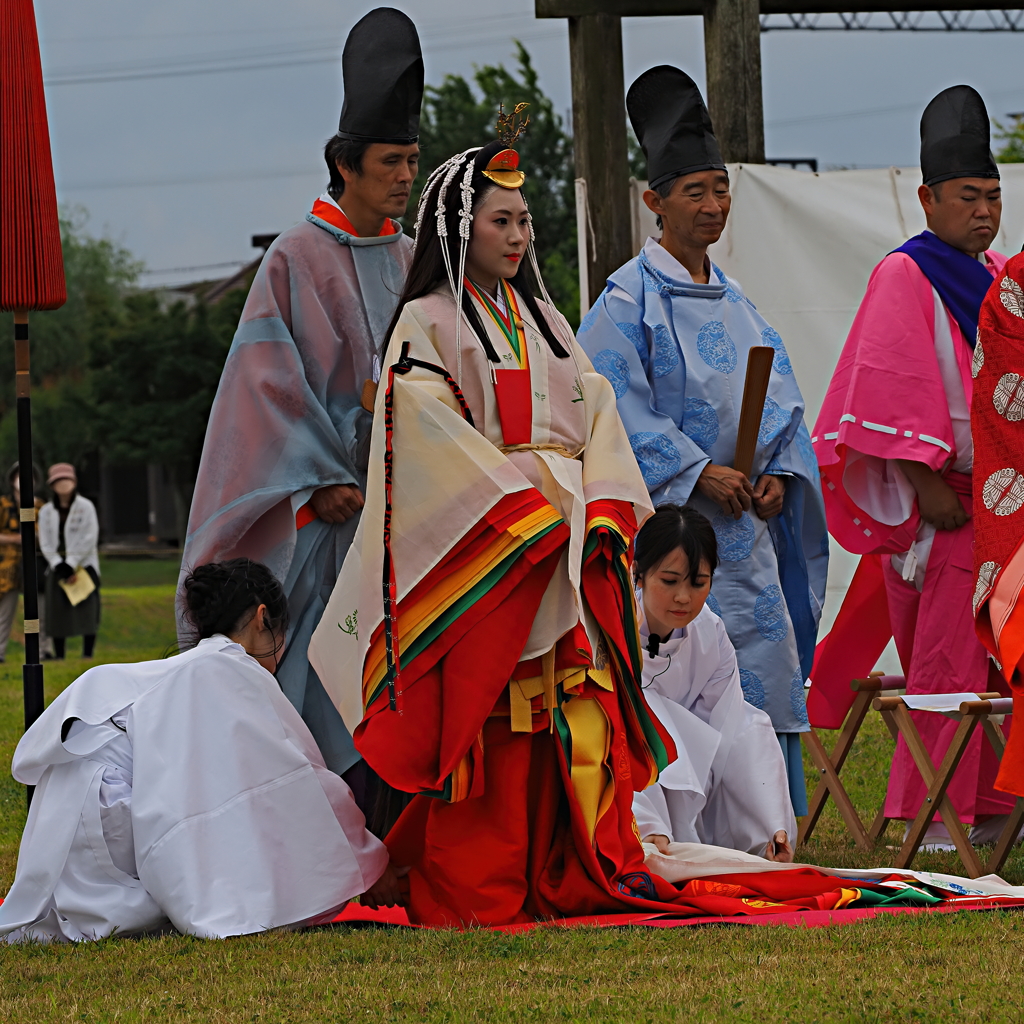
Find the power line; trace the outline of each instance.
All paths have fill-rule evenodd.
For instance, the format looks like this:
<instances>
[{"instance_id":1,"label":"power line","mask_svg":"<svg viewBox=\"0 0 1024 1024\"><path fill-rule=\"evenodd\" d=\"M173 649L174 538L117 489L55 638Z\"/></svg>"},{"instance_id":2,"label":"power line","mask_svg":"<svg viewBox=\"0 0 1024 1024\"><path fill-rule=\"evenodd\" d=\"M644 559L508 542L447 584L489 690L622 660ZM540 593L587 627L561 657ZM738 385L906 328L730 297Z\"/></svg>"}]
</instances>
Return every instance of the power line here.
<instances>
[{"instance_id":1,"label":"power line","mask_svg":"<svg viewBox=\"0 0 1024 1024\"><path fill-rule=\"evenodd\" d=\"M97 182L80 184L59 184L58 191L94 191L143 187L162 188L198 184L227 183L244 184L251 181L297 177L318 177L326 180L327 172L324 168L318 171L312 169L255 173L234 171L215 175L153 179L140 179L124 181Z\"/></svg>"},{"instance_id":2,"label":"power line","mask_svg":"<svg viewBox=\"0 0 1024 1024\"><path fill-rule=\"evenodd\" d=\"M269 70L329 63L340 63L340 46L336 43L319 45L303 45L195 55L164 61L144 60L113 64L81 67L51 72L44 80L44 84L51 87L185 77L200 75ZM441 52L490 43L498 36L504 37L505 32L462 34L449 31L425 34L425 52ZM556 37L559 33L558 25L552 24L516 33L516 38L526 41ZM431 44L431 36L437 37Z\"/></svg>"},{"instance_id":3,"label":"power line","mask_svg":"<svg viewBox=\"0 0 1024 1024\"><path fill-rule=\"evenodd\" d=\"M312 28L300 26L279 26L275 28L207 30L192 28L185 32L158 32L103 35L54 36L46 33L45 43L88 45L96 42L126 40L162 40L183 37L198 39L229 35L234 38L244 35L263 35L280 36L287 33L304 33L321 41L326 33L323 25ZM419 38L428 40L448 32L452 26L465 25L466 19L462 16L453 18L421 19L417 21ZM473 16L472 22L476 26L496 26L501 23L516 24L532 23L534 19L529 14L519 13L500 13L488 15ZM326 30L338 32L338 49L339 55L345 26L339 25Z\"/></svg>"},{"instance_id":4,"label":"power line","mask_svg":"<svg viewBox=\"0 0 1024 1024\"><path fill-rule=\"evenodd\" d=\"M923 110L928 100L924 99L917 102L858 110L819 114L767 121L765 126L775 128L792 126L822 121L837 121ZM985 94L993 101L996 97L1019 96L1022 91L1018 89L1002 90Z\"/></svg>"}]
</instances>

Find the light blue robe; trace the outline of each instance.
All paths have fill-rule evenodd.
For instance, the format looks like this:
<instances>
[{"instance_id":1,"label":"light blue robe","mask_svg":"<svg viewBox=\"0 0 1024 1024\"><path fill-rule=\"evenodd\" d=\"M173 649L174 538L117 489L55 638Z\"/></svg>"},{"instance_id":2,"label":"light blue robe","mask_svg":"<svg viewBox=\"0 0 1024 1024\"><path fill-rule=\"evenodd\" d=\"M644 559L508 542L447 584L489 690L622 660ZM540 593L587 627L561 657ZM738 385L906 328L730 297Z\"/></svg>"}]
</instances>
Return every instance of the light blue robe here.
<instances>
[{"instance_id":1,"label":"light blue robe","mask_svg":"<svg viewBox=\"0 0 1024 1024\"><path fill-rule=\"evenodd\" d=\"M737 654L746 701L768 712L777 734L793 734L809 730L803 686L811 667L826 580L827 534L817 463L803 418L804 404L781 338L730 279L712 264L710 284L695 284L685 269L654 239L649 239L640 255L609 277L608 287L582 322L578 339L598 370L612 382L627 433L654 502L689 503L711 519L718 541L720 561L708 603L723 618ZM749 348L768 344L776 349L751 480L767 472L788 478L783 513L767 522L748 512L737 520L694 489L699 475L709 462L732 466Z\"/></svg>"},{"instance_id":2,"label":"light blue robe","mask_svg":"<svg viewBox=\"0 0 1024 1024\"><path fill-rule=\"evenodd\" d=\"M335 585L358 522L358 515L339 525L315 518L297 530L296 513L318 488L338 484L365 487L371 415L361 405L362 384L374 374L374 364L402 288L411 255L411 242L402 233L359 239L309 213L306 220L280 235L269 249L255 277L225 365L211 413L193 499L183 559L183 573L200 564L242 556L265 563L282 582L289 601L290 625L276 679L313 734L328 767L340 774L359 759L342 720L307 659L307 647Z\"/></svg>"}]
</instances>

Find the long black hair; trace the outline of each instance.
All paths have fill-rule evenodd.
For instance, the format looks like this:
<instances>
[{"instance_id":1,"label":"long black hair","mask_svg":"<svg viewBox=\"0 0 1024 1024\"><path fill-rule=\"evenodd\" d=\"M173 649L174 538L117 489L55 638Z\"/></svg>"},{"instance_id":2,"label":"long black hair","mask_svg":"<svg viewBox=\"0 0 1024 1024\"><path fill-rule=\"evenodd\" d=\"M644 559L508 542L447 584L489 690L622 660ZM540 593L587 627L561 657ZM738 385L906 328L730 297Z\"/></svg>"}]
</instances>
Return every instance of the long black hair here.
<instances>
[{"instance_id":1,"label":"long black hair","mask_svg":"<svg viewBox=\"0 0 1024 1024\"><path fill-rule=\"evenodd\" d=\"M428 294L449 283L442 247L446 245L451 265L457 269L459 263L461 194L460 187L463 174L461 169L447 189L445 221L448 236L443 242L437 231L437 216L438 202L444 176L438 176L430 185L422 209L412 262L401 297L386 336L389 340L406 304ZM523 258L512 282L552 351L558 358L567 358L569 354L564 345L554 334L537 301L542 291L530 258ZM494 156L506 147L499 141L493 141L466 159L473 162L472 186L474 195L473 211L477 209L493 188L499 187L484 176L483 170ZM482 345L489 360L494 363L500 362L469 294L463 291L462 307L470 326Z\"/></svg>"},{"instance_id":2,"label":"long black hair","mask_svg":"<svg viewBox=\"0 0 1024 1024\"><path fill-rule=\"evenodd\" d=\"M719 563L717 539L710 521L699 511L688 505L667 503L657 506L654 515L646 520L635 538L634 579L638 582L676 548L681 548L688 558L691 583L696 585L702 562L707 564L709 573L712 577Z\"/></svg>"}]
</instances>

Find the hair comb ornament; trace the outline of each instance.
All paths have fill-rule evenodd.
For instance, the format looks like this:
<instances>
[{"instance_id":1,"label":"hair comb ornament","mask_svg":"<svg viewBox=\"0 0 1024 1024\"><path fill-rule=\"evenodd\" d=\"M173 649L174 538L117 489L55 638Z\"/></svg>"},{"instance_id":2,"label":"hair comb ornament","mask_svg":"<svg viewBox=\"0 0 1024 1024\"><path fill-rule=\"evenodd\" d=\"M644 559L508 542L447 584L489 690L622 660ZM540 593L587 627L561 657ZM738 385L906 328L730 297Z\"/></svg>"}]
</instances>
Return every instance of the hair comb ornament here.
<instances>
[{"instance_id":1,"label":"hair comb ornament","mask_svg":"<svg viewBox=\"0 0 1024 1024\"><path fill-rule=\"evenodd\" d=\"M506 147L511 148L522 134L524 133L530 122L529 115L520 121L519 116L530 104L523 102L517 104L511 114L504 114L503 103L499 107L499 113L496 128L497 137Z\"/></svg>"},{"instance_id":2,"label":"hair comb ornament","mask_svg":"<svg viewBox=\"0 0 1024 1024\"><path fill-rule=\"evenodd\" d=\"M500 108L496 127L498 139L507 147L495 155L482 172L484 176L501 187L508 189L518 189L524 184L526 176L519 168L519 155L512 147L520 136L524 133L530 122L529 115L521 120L519 116L529 103L518 103L511 114L504 114L503 104Z\"/></svg>"}]
</instances>

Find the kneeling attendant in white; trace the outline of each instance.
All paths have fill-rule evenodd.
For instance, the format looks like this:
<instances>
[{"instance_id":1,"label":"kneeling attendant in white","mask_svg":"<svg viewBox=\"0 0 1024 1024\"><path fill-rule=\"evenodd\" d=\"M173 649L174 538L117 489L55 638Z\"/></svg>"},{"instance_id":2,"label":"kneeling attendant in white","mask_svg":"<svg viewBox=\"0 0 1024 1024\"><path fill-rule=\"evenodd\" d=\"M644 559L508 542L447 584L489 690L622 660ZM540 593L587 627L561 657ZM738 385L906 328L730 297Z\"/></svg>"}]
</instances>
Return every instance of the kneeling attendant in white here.
<instances>
[{"instance_id":1,"label":"kneeling attendant in white","mask_svg":"<svg viewBox=\"0 0 1024 1024\"><path fill-rule=\"evenodd\" d=\"M641 836L665 852L668 842L699 842L765 856L771 860L791 861L796 826L782 751L768 715L745 701L735 651L720 617L706 604L718 558L715 534L708 519L689 506L663 504L644 525L636 537L634 571L642 606L641 639L645 649L643 680L648 704L673 737L680 759L668 767L653 786L635 796L634 811Z\"/></svg>"},{"instance_id":2,"label":"kneeling attendant in white","mask_svg":"<svg viewBox=\"0 0 1024 1024\"><path fill-rule=\"evenodd\" d=\"M0 933L9 940L75 941L170 928L205 937L221 937L301 924L328 914L367 891L372 903L396 903L398 886L384 846L370 833L346 783L327 769L308 729L272 676L286 630L286 603L281 587L265 567L244 559L198 567L185 583L186 613L196 629L197 647L169 660L92 668L68 687L21 739L11 770L18 781L37 787L22 841L15 883L0 908Z\"/></svg>"}]
</instances>

